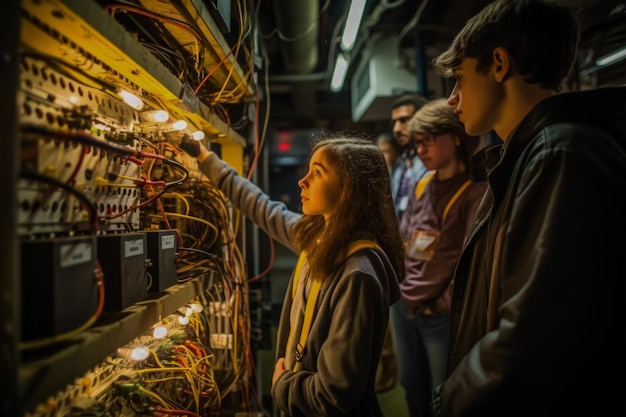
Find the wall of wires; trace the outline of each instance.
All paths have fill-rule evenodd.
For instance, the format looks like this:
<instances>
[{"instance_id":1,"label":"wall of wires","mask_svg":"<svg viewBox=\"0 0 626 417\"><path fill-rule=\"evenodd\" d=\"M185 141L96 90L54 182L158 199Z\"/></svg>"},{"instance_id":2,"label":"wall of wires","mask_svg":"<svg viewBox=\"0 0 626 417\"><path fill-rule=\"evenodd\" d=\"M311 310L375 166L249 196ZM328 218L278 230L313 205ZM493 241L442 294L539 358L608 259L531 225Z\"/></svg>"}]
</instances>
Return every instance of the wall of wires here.
<instances>
[{"instance_id":1,"label":"wall of wires","mask_svg":"<svg viewBox=\"0 0 626 417\"><path fill-rule=\"evenodd\" d=\"M162 91L151 91L127 78L110 63L97 58L97 51L88 51L63 38L67 55L50 46L48 39L22 44L20 82L18 87L20 170L17 191L17 230L21 244L22 270L22 336L19 347L25 369L36 376L24 383L23 405L26 417L102 416L212 416L235 415L257 409L254 364L250 347L250 317L245 265L240 246L239 215L221 193L195 169L195 162L176 146L185 135L205 141L206 124L198 119L199 111L181 110L181 103L167 102ZM200 85L196 78L204 75L202 36L177 22L173 36L161 34L173 44L175 36L196 36L196 47L178 45L178 57L162 58L166 72L184 64L184 76L195 73L197 94L203 85L216 87L209 76ZM233 77L234 88L199 95L218 106L220 94L228 100L238 101L247 90L247 80ZM130 2L122 8L139 16L132 24L158 26L159 17L130 6ZM59 37L50 24L24 12L25 25ZM32 2L31 8L56 6L52 2Z\"/></svg>"},{"instance_id":2,"label":"wall of wires","mask_svg":"<svg viewBox=\"0 0 626 417\"><path fill-rule=\"evenodd\" d=\"M99 416L103 417L149 415L160 417L179 415L190 416L212 416L235 415L247 409L246 398L255 389L243 382L250 369L247 356L245 327L234 328L229 314L216 314L207 310L206 305L217 303L231 310L227 301L217 301L224 296L217 285L197 300L182 307L175 313L154 324L151 328L128 344L120 347L114 353L55 396L49 399L24 417L49 416ZM223 333L212 333L217 330Z\"/></svg>"}]
</instances>

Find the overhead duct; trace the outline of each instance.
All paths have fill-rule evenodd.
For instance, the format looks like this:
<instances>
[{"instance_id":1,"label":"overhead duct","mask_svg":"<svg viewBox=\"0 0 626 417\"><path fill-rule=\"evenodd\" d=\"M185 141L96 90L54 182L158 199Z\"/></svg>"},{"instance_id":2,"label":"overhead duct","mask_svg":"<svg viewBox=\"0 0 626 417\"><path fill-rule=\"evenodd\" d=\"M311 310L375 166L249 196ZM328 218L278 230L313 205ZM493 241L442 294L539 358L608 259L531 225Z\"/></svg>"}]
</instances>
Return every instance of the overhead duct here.
<instances>
[{"instance_id":1,"label":"overhead duct","mask_svg":"<svg viewBox=\"0 0 626 417\"><path fill-rule=\"evenodd\" d=\"M314 71L318 62L319 12L319 0L274 0L273 4L276 21L281 34L281 49L286 72L292 74L307 74Z\"/></svg>"},{"instance_id":2,"label":"overhead duct","mask_svg":"<svg viewBox=\"0 0 626 417\"><path fill-rule=\"evenodd\" d=\"M389 116L389 111L395 99L402 94L417 91L418 85L415 70L401 64L398 58L400 51L395 35L388 35L380 32L371 36L361 55L361 60L351 80L351 92L352 118L354 122L363 121L379 121L386 120ZM422 90L418 94L425 94Z\"/></svg>"}]
</instances>

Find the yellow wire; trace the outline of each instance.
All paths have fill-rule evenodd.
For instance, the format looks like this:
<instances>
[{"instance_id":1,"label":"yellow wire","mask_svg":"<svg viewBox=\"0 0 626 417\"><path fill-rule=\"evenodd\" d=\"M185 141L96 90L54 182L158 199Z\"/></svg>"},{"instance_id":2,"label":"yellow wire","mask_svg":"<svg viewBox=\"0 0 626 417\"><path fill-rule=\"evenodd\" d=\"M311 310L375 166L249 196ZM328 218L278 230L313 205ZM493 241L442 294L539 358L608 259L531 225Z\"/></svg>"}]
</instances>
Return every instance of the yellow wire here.
<instances>
[{"instance_id":1,"label":"yellow wire","mask_svg":"<svg viewBox=\"0 0 626 417\"><path fill-rule=\"evenodd\" d=\"M190 206L188 201L186 197L179 193L170 191L163 194L161 198L168 198L175 197L179 199L184 203L185 207L185 215L189 215L190 210Z\"/></svg>"},{"instance_id":2,"label":"yellow wire","mask_svg":"<svg viewBox=\"0 0 626 417\"><path fill-rule=\"evenodd\" d=\"M217 227L209 222L201 218L186 215L177 213L169 212L165 212L164 215L168 217L176 217L185 219L195 221L202 223L206 225L213 231L215 236L213 240L207 246L212 246L216 241L219 234Z\"/></svg>"}]
</instances>

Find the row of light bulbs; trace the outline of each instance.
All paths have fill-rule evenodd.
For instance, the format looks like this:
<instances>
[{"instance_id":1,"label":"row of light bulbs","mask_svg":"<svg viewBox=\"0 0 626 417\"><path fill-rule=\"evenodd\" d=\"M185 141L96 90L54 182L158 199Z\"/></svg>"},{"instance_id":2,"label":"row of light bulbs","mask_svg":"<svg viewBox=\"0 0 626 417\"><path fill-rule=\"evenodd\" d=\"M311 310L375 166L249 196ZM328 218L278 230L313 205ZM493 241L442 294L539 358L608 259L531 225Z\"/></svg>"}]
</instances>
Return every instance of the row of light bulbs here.
<instances>
[{"instance_id":1,"label":"row of light bulbs","mask_svg":"<svg viewBox=\"0 0 626 417\"><path fill-rule=\"evenodd\" d=\"M126 347L118 349L118 355L138 362L147 359L150 354L150 350L148 347L141 345L135 345L130 347ZM193 314L198 314L203 311L203 306L197 302L193 302L179 309L175 315L179 324L186 327L190 322L189 317ZM164 322L160 322L152 327L152 336L157 339L164 339L168 334L168 328Z\"/></svg>"},{"instance_id":2,"label":"row of light bulbs","mask_svg":"<svg viewBox=\"0 0 626 417\"><path fill-rule=\"evenodd\" d=\"M141 118L143 122L148 123L164 124L163 126L163 130L168 131L182 131L186 129L188 125L185 120L180 120L169 122L170 117L168 112L164 110L149 110L141 112ZM123 99L126 104L139 111L143 110L144 104L143 100L135 95L125 90L121 90L119 94ZM191 137L195 140L199 141L205 139L205 133L199 129L190 133Z\"/></svg>"}]
</instances>

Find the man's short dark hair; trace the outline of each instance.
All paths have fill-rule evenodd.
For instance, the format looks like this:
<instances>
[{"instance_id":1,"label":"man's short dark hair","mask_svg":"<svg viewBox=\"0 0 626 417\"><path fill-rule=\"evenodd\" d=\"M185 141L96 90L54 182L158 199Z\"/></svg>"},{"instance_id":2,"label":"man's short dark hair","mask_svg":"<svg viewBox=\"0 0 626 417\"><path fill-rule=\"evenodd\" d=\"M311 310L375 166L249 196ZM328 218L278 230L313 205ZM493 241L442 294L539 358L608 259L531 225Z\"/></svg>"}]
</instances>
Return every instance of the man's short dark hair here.
<instances>
[{"instance_id":1,"label":"man's short dark hair","mask_svg":"<svg viewBox=\"0 0 626 417\"><path fill-rule=\"evenodd\" d=\"M428 100L422 96L418 94L406 94L399 97L394 101L393 101L391 109L394 109L401 106L412 105L416 111L424 105Z\"/></svg>"}]
</instances>

